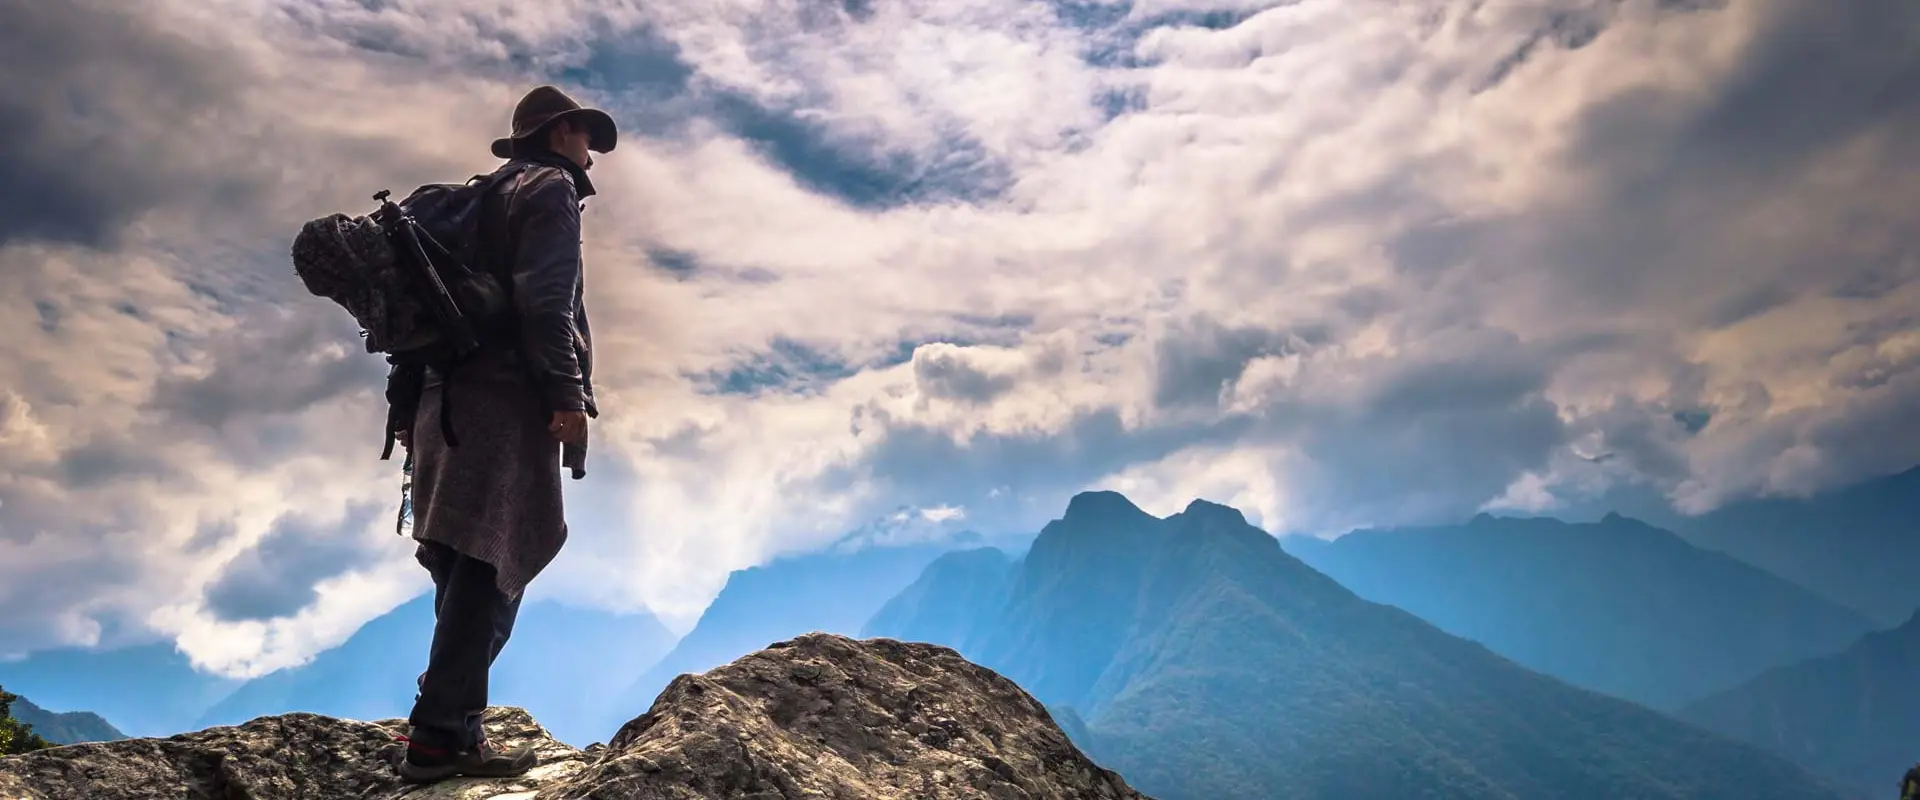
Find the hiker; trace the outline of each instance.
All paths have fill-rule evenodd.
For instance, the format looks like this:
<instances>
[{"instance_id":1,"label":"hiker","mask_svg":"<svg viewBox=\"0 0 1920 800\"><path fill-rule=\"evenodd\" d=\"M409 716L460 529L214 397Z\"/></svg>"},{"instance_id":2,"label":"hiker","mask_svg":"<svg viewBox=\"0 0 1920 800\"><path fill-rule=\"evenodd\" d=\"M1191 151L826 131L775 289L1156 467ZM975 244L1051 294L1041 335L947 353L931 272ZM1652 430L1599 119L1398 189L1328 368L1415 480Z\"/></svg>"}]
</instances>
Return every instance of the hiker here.
<instances>
[{"instance_id":1,"label":"hiker","mask_svg":"<svg viewBox=\"0 0 1920 800\"><path fill-rule=\"evenodd\" d=\"M589 418L598 416L591 385L591 339L583 301L580 201L596 192L586 173L594 152L611 152L618 132L609 114L579 104L555 87L541 86L524 95L513 111L510 135L494 141L491 152L518 174L500 180L479 205L475 263L499 277L512 298L512 324L482 340L480 349L443 373L427 366L410 378L397 369L389 379L388 399L401 409L389 424L412 460L412 505L417 559L432 575L436 621L426 669L420 677L399 775L413 782L430 782L459 775L502 777L524 774L538 761L530 747L504 752L486 740L480 719L488 703L488 672L511 633L525 587L555 557L567 538L560 471L563 448L575 479L582 477ZM448 442L443 414L462 432Z\"/></svg>"}]
</instances>

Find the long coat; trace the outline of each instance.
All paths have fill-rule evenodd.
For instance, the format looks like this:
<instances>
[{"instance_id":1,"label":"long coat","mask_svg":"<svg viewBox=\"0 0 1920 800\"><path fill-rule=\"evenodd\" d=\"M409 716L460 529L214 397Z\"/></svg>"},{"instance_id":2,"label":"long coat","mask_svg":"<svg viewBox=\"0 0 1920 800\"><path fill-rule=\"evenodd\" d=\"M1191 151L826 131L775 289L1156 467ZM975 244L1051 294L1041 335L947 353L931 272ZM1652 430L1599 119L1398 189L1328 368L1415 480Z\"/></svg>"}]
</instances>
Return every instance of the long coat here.
<instances>
[{"instance_id":1,"label":"long coat","mask_svg":"<svg viewBox=\"0 0 1920 800\"><path fill-rule=\"evenodd\" d=\"M591 338L584 307L580 228L580 199L595 193L583 170L558 156L534 156L520 176L502 181L483 213L481 264L510 284L518 323L472 359L442 374L428 368L411 419L413 539L440 543L495 566L499 590L513 599L556 557L567 538L560 473L560 443L549 433L548 423L556 410L575 410L598 416L591 383L592 361ZM450 446L442 435L441 416L448 413L458 445ZM583 467L575 466L574 478L583 477Z\"/></svg>"}]
</instances>

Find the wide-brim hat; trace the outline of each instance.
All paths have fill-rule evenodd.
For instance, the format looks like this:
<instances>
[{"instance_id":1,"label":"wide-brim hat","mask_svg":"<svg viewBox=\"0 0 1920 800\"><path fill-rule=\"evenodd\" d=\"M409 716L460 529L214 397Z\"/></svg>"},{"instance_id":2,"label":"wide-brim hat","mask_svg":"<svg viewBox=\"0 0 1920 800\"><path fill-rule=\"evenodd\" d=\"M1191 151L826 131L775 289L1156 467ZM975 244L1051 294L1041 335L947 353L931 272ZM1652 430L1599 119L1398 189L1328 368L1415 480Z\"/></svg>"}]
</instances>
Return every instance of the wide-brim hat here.
<instances>
[{"instance_id":1,"label":"wide-brim hat","mask_svg":"<svg viewBox=\"0 0 1920 800\"><path fill-rule=\"evenodd\" d=\"M544 133L548 127L560 120L571 118L583 121L590 132L589 150L605 153L613 150L617 141L617 128L612 118L604 111L583 106L556 87L544 84L528 92L515 106L512 121L512 135L494 140L491 151L496 157L511 158L514 143Z\"/></svg>"}]
</instances>

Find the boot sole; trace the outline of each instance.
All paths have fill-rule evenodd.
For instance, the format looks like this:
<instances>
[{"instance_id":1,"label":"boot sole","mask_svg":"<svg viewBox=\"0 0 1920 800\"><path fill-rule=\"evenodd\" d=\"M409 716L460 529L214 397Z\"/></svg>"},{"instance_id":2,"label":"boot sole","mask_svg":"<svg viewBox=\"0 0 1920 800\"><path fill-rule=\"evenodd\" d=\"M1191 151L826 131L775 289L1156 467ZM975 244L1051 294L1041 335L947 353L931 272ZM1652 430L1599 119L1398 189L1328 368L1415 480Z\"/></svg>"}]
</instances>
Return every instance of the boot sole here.
<instances>
[{"instance_id":1,"label":"boot sole","mask_svg":"<svg viewBox=\"0 0 1920 800\"><path fill-rule=\"evenodd\" d=\"M459 769L453 765L437 766L419 766L403 759L397 770L399 777L405 782L418 784L433 783L454 777L459 774Z\"/></svg>"}]
</instances>

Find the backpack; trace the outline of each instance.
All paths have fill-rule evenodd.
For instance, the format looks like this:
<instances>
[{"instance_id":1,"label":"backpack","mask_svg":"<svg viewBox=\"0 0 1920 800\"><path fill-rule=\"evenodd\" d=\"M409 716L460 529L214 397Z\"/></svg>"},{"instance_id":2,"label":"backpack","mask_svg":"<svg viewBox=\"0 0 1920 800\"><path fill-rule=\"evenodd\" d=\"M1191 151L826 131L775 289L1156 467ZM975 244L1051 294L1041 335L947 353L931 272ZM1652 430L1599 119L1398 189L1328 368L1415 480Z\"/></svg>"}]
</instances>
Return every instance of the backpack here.
<instances>
[{"instance_id":1,"label":"backpack","mask_svg":"<svg viewBox=\"0 0 1920 800\"><path fill-rule=\"evenodd\" d=\"M525 164L453 184L424 184L396 204L385 189L372 196L380 205L373 213L353 218L339 212L308 221L295 238L291 250L294 270L310 293L336 302L357 321L367 352L385 354L392 367L386 396L389 406L385 446L379 458L390 459L396 433L409 426L427 366L444 372L479 350L491 335L507 328L512 318L512 303L499 278L475 264L485 199L500 182L519 173ZM443 390L441 428L448 445L456 447L447 396Z\"/></svg>"}]
</instances>

